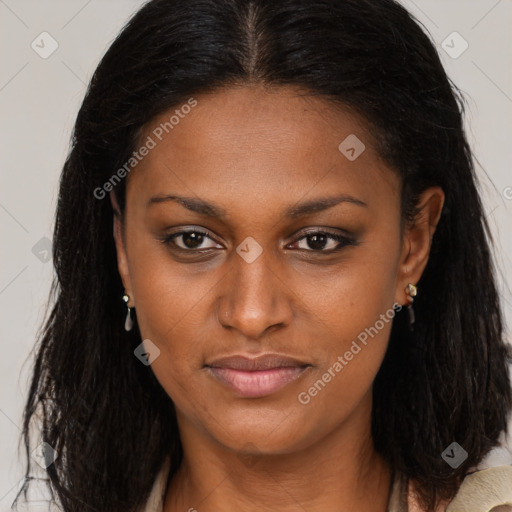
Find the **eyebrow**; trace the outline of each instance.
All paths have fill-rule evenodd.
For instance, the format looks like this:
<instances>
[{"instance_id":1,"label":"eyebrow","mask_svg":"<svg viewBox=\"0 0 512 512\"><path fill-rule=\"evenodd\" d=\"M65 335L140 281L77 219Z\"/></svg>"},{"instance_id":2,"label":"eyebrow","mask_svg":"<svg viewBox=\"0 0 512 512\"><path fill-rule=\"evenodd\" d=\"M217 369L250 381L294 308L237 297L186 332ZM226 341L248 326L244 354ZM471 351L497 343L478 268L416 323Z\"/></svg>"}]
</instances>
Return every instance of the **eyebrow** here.
<instances>
[{"instance_id":1,"label":"eyebrow","mask_svg":"<svg viewBox=\"0 0 512 512\"><path fill-rule=\"evenodd\" d=\"M366 203L356 198L344 194L336 196L319 198L290 206L284 211L284 216L288 218L294 219L314 213L326 210L342 203L348 203L363 207L369 207ZM221 219L227 217L227 211L223 208L219 206L201 199L174 195L159 195L151 198L147 203L146 207L156 204L172 201L181 205L189 210L205 216Z\"/></svg>"}]
</instances>

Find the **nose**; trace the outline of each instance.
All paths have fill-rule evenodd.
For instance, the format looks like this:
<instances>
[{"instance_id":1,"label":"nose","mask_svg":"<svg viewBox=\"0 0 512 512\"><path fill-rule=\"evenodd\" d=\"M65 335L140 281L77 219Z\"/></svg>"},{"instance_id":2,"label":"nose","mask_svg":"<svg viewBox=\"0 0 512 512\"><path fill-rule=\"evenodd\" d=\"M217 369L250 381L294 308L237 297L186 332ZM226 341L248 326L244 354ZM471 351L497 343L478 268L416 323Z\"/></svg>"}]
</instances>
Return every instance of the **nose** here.
<instances>
[{"instance_id":1,"label":"nose","mask_svg":"<svg viewBox=\"0 0 512 512\"><path fill-rule=\"evenodd\" d=\"M219 321L226 329L236 330L248 339L257 340L269 332L289 325L292 317L292 300L293 292L285 283L277 265L270 261L270 251L264 251L256 260L249 263L237 254L233 255L232 267L226 276L220 289L217 312Z\"/></svg>"}]
</instances>

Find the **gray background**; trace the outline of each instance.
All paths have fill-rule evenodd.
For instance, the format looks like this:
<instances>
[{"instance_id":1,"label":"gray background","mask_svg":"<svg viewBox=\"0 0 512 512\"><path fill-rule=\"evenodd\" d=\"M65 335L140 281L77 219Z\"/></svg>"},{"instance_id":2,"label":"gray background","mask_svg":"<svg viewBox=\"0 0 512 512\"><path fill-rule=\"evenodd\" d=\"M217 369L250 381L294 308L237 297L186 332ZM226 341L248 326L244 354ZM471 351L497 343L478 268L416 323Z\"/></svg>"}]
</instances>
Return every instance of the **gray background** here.
<instances>
[{"instance_id":1,"label":"gray background","mask_svg":"<svg viewBox=\"0 0 512 512\"><path fill-rule=\"evenodd\" d=\"M8 510L21 484L23 466L18 447L22 412L32 366L32 351L36 333L43 319L52 273L50 248L59 174L68 150L71 129L88 81L101 56L127 19L143 2L135 0L0 0L1 72L0 76L1 146L0 231L1 240L0 293L0 342L0 510ZM436 43L448 73L465 94L469 102L466 123L469 137L479 162L477 167L488 219L495 234L497 263L500 270L500 283L508 327L512 326L512 299L510 291L512 280L512 185L511 161L512 107L512 32L512 0L403 0L403 4L426 26ZM52 49L49 36L39 36L47 31L59 46L47 59L39 55ZM460 55L465 41L470 46Z\"/></svg>"}]
</instances>

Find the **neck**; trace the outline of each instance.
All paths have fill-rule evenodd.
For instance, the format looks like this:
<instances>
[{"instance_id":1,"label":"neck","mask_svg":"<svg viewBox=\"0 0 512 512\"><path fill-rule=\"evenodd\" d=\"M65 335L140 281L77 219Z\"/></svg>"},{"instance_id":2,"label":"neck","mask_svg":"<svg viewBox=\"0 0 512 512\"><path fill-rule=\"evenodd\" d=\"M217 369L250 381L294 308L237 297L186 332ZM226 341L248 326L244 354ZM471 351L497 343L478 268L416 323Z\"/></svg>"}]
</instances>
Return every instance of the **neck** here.
<instances>
[{"instance_id":1,"label":"neck","mask_svg":"<svg viewBox=\"0 0 512 512\"><path fill-rule=\"evenodd\" d=\"M367 413L348 419L316 443L291 453L262 455L255 449L251 452L243 455L218 444L197 430L183 418L179 419L181 437L184 453L182 465L172 479L167 492L164 507L165 512L191 511L206 512L240 510L251 512L275 511L277 506L281 512L304 510L311 512L349 510L361 512L385 512L389 499L391 480L391 469L374 450L370 431L371 403Z\"/></svg>"}]
</instances>

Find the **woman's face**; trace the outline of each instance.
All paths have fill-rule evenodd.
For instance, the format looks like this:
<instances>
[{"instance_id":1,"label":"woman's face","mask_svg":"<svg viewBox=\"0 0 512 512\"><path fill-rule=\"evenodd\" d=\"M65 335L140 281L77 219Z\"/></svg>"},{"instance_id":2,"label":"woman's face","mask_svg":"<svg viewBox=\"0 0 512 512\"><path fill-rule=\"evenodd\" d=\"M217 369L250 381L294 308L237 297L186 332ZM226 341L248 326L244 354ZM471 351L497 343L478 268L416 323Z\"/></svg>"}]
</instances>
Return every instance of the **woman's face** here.
<instances>
[{"instance_id":1,"label":"woman's face","mask_svg":"<svg viewBox=\"0 0 512 512\"><path fill-rule=\"evenodd\" d=\"M309 447L344 423L368 422L371 405L371 386L387 348L394 303L406 304L405 285L417 282L427 261L430 238L440 210L442 193L425 196L426 223L415 230L400 232L400 179L378 158L367 130L357 118L319 98L301 97L291 88L274 89L240 87L195 97L191 108L173 109L153 122L140 141L151 148L127 178L124 243L116 221L116 238L120 273L135 310L142 339L151 353L153 344L161 351L150 367L176 406L180 430L189 429L236 451L250 445L265 453L285 453ZM250 360L269 354L273 357L255 362Z\"/></svg>"}]
</instances>

